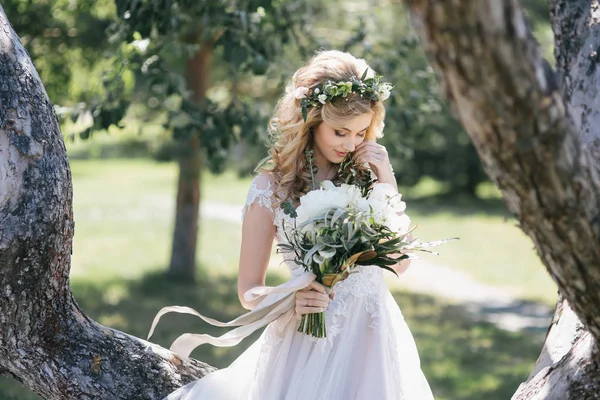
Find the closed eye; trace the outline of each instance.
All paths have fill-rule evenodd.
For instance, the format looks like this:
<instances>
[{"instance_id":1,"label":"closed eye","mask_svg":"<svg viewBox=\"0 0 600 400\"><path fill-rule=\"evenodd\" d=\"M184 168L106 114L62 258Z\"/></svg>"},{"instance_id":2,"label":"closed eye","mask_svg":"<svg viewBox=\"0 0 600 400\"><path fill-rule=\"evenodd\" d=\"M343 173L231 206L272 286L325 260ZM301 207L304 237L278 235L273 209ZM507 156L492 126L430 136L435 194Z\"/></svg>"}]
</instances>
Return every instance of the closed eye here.
<instances>
[{"instance_id":1,"label":"closed eye","mask_svg":"<svg viewBox=\"0 0 600 400\"><path fill-rule=\"evenodd\" d=\"M345 137L346 135L346 134L338 130L333 131L335 132L336 136L341 137ZM362 138L363 137L366 135L366 130L368 129L365 129L357 134L357 136Z\"/></svg>"}]
</instances>

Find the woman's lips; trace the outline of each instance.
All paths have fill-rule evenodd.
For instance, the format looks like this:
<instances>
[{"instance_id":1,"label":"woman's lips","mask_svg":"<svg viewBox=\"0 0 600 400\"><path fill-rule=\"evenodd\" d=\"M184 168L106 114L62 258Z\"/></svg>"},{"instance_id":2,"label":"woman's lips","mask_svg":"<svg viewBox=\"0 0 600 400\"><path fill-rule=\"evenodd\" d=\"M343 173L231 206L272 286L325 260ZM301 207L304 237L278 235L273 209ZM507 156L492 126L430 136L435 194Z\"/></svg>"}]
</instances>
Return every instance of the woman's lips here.
<instances>
[{"instance_id":1,"label":"woman's lips","mask_svg":"<svg viewBox=\"0 0 600 400\"><path fill-rule=\"evenodd\" d=\"M335 152L338 156L343 158L344 157L348 154L346 153L344 153L336 151Z\"/></svg>"}]
</instances>

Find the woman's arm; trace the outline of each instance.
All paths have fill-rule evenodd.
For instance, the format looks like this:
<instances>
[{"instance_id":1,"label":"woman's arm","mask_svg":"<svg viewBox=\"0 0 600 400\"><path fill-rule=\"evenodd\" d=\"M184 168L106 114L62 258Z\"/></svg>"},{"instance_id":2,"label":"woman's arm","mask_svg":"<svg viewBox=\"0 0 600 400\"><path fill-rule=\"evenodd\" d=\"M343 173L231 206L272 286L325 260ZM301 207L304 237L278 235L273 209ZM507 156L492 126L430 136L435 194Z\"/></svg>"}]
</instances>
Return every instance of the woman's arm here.
<instances>
[{"instance_id":1,"label":"woman's arm","mask_svg":"<svg viewBox=\"0 0 600 400\"><path fill-rule=\"evenodd\" d=\"M241 303L244 308L251 310L257 305L258 301L249 302L244 299L244 294L249 290L255 287L265 285L265 280L276 229L273 223L273 214L271 210L261 206L257 203L252 203L245 213L242 226L242 238L240 254L238 281L238 296Z\"/></svg>"},{"instance_id":2,"label":"woman's arm","mask_svg":"<svg viewBox=\"0 0 600 400\"><path fill-rule=\"evenodd\" d=\"M408 258L409 259L404 259L399 262L398 263L391 266L392 269L399 275L403 274L410 267L412 259ZM399 253L391 254L392 258L398 258L403 255L405 254L409 254L411 252L407 251L405 252L407 253ZM412 241L414 239L413 234L409 233L406 238L408 241Z\"/></svg>"},{"instance_id":3,"label":"woman's arm","mask_svg":"<svg viewBox=\"0 0 600 400\"><path fill-rule=\"evenodd\" d=\"M399 275L403 274L409 267L411 263L411 259L406 259L402 260L398 263L391 266L392 269Z\"/></svg>"}]
</instances>

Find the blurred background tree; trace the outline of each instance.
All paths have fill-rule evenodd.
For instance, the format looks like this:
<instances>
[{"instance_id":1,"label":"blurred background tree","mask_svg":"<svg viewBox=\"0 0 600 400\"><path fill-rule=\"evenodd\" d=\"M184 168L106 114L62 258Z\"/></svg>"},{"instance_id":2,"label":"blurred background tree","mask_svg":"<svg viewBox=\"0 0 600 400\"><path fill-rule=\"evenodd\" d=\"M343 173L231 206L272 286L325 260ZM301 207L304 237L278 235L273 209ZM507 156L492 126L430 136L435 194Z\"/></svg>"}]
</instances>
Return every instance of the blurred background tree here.
<instances>
[{"instance_id":1,"label":"blurred background tree","mask_svg":"<svg viewBox=\"0 0 600 400\"><path fill-rule=\"evenodd\" d=\"M195 279L201 172L205 165L214 172L224 171L230 147L243 133L248 143L255 141L258 126L263 124L259 102L248 102L257 91L264 90L253 83L249 88L243 88L253 77L267 73L271 62L302 26L307 14L302 2L260 0L243 2L117 1L114 21L107 30L108 40L113 46L112 67L105 72L103 97L84 109L72 110L72 120L84 114L92 116L93 122L82 130L79 137L88 138L94 131L107 129L112 125L127 126L127 121L122 119L130 105L136 105L138 115L142 114L146 124L160 123L166 135L155 153L155 158L178 162L179 174L175 221L169 274L189 281Z\"/></svg>"},{"instance_id":2,"label":"blurred background tree","mask_svg":"<svg viewBox=\"0 0 600 400\"><path fill-rule=\"evenodd\" d=\"M294 71L319 49L339 48L366 59L375 70L396 86L387 104L386 135L381 142L387 146L400 186L413 186L426 179L434 181L440 194L476 196L478 185L486 179L476 154L465 133L441 98L433 70L429 67L401 4L387 1L368 2L265 0L191 2L170 0L81 2L77 0L11 0L4 3L5 10L30 53L63 120L63 133L72 141L70 157L153 157L158 160L178 162L180 171L170 273L193 280L195 268L198 210L201 195L200 172L205 167L216 173L230 167L244 176L249 174L268 151L267 121L284 85ZM527 0L525 5L529 12L533 29L548 58L552 59L552 37L545 0ZM76 146L99 131L111 132L110 139L94 136L99 145Z\"/></svg>"},{"instance_id":3,"label":"blurred background tree","mask_svg":"<svg viewBox=\"0 0 600 400\"><path fill-rule=\"evenodd\" d=\"M21 41L34 61L49 96L56 105L75 107L79 103L89 103L100 94L102 71L110 66L110 60L106 60L104 52L110 49L106 31L114 19L113 0L101 0L93 2L79 2L67 0L46 1L42 0L9 0L3 2L3 7L15 30L19 33Z\"/></svg>"},{"instance_id":4,"label":"blurred background tree","mask_svg":"<svg viewBox=\"0 0 600 400\"><path fill-rule=\"evenodd\" d=\"M489 181L482 169L477 155L461 125L455 120L442 97L434 73L420 47L407 15L401 4L388 1L356 2L326 1L319 13L315 13L306 23L305 31L311 35L301 38L302 47L308 50L309 56L319 49L341 49L363 58L380 74L395 85L392 96L386 103L387 110L385 135L381 142L387 147L400 186L414 186L424 179L433 180L439 187L438 192L444 196L454 197L458 195L477 196L478 184ZM533 29L548 59L553 59L553 39L546 2L542 0L526 0L524 4L529 13ZM261 142L243 146L245 157L240 157L239 147L234 153L231 164L237 166L241 174L250 173L258 161L267 154L265 147ZM296 68L306 61L306 52L300 52L294 47L288 47L283 60L274 61L281 73L278 81L284 84ZM265 93L264 104L274 105L283 87L278 90Z\"/></svg>"}]
</instances>

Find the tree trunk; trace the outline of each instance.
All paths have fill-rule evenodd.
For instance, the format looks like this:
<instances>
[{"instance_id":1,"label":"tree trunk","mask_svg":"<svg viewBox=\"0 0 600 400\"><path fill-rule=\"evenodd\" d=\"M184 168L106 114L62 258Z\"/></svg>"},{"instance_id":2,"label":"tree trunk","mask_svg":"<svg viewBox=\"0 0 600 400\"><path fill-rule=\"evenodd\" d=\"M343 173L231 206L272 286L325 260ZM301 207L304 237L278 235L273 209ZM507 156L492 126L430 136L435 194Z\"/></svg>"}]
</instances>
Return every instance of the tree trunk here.
<instances>
[{"instance_id":1,"label":"tree trunk","mask_svg":"<svg viewBox=\"0 0 600 400\"><path fill-rule=\"evenodd\" d=\"M74 229L71 174L57 118L37 72L0 6L0 371L9 373L46 399L159 399L183 384L206 374L212 367L194 360L181 360L174 354L158 346L101 325L86 317L73 298L69 284L70 259Z\"/></svg>"},{"instance_id":2,"label":"tree trunk","mask_svg":"<svg viewBox=\"0 0 600 400\"><path fill-rule=\"evenodd\" d=\"M200 147L200 136L198 132L189 139L178 160L179 170L178 189L176 207L176 213L171 260L169 270L170 275L190 281L195 281L196 262L196 252L198 232L200 197L200 183L202 164L202 155ZM194 56L186 61L186 80L188 88L192 91L193 98L196 103L201 103L205 97L210 81L210 71L212 62L213 42L204 42Z\"/></svg>"},{"instance_id":3,"label":"tree trunk","mask_svg":"<svg viewBox=\"0 0 600 400\"><path fill-rule=\"evenodd\" d=\"M593 155L596 160L600 160L600 136L597 122L600 120L600 67L600 7L598 0L549 0L551 21L555 37L555 52L557 69L563 77L563 95L570 115L580 133L581 142ZM597 171L600 171L600 162L596 162Z\"/></svg>"},{"instance_id":4,"label":"tree trunk","mask_svg":"<svg viewBox=\"0 0 600 400\"><path fill-rule=\"evenodd\" d=\"M560 301L541 356L528 382L520 387L513 399L597 399L600 392L600 358L597 351L600 338L600 185L592 149L600 140L600 115L598 105L598 73L596 51L600 46L596 26L598 19L598 1L551 1L554 28L557 36L557 63L564 80L565 100L559 90L558 77L542 57L516 0L466 0L447 2L428 0L405 0L429 57L439 73L446 94L454 111L465 127L481 159L487 173L502 191L507 207L518 219L521 227L532 239L541 258L566 300Z\"/></svg>"},{"instance_id":5,"label":"tree trunk","mask_svg":"<svg viewBox=\"0 0 600 400\"><path fill-rule=\"evenodd\" d=\"M598 375L600 371L598 367L596 349L594 339L570 308L568 302L560 297L557 303L557 308L551 325L547 334L544 346L534 368L526 382L519 386L511 400L539 400L596 399L600 390L598 383Z\"/></svg>"}]
</instances>

